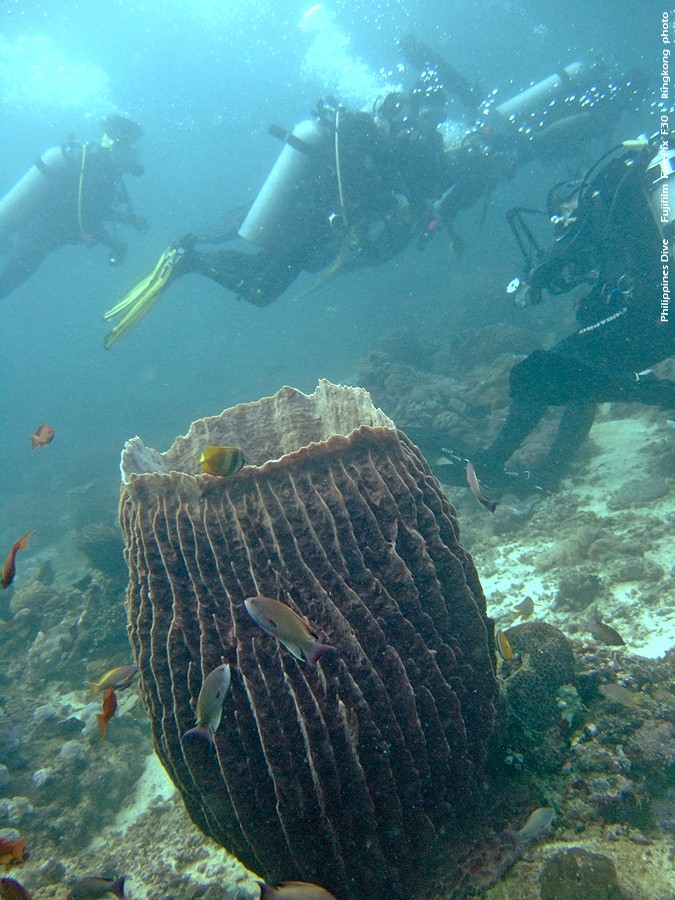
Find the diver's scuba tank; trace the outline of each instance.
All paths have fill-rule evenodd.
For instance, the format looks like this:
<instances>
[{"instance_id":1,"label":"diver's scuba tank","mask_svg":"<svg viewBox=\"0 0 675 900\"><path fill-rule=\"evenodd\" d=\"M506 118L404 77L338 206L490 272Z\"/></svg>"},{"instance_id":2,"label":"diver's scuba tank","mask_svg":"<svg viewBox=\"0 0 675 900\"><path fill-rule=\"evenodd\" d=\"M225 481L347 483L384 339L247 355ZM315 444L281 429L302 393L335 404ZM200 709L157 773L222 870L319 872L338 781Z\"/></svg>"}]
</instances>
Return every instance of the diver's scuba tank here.
<instances>
[{"instance_id":1,"label":"diver's scuba tank","mask_svg":"<svg viewBox=\"0 0 675 900\"><path fill-rule=\"evenodd\" d=\"M532 137L545 134L557 124L559 130L564 120L576 121L579 116L587 116L579 104L577 108L571 108L570 101L580 99L579 95L592 90L597 74L597 65L590 66L579 62L573 62L554 74L533 85L515 96L497 105L491 105L486 108L486 123L500 134L513 128Z\"/></svg>"},{"instance_id":2,"label":"diver's scuba tank","mask_svg":"<svg viewBox=\"0 0 675 900\"><path fill-rule=\"evenodd\" d=\"M54 178L68 166L71 158L66 148L60 146L50 148L33 164L29 170L5 196L0 202L0 240L8 238L27 224L39 209L42 202L47 200L54 187Z\"/></svg>"},{"instance_id":3,"label":"diver's scuba tank","mask_svg":"<svg viewBox=\"0 0 675 900\"><path fill-rule=\"evenodd\" d=\"M239 235L262 249L273 249L282 243L292 218L292 212L297 203L299 186L316 171L323 160L323 151L329 144L330 132L321 118L306 120L298 124L290 134L277 128L270 128L272 134L284 140L285 145L239 230Z\"/></svg>"}]
</instances>

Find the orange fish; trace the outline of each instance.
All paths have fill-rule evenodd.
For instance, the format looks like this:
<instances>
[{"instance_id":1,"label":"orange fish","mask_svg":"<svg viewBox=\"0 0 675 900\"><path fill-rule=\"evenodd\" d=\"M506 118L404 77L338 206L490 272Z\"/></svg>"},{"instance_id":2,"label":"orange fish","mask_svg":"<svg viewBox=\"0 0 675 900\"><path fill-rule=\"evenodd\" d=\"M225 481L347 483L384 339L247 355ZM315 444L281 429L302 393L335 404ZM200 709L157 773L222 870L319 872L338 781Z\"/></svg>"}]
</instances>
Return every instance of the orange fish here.
<instances>
[{"instance_id":1,"label":"orange fish","mask_svg":"<svg viewBox=\"0 0 675 900\"><path fill-rule=\"evenodd\" d=\"M19 550L27 548L28 544L28 539L34 531L30 531L14 544L8 555L2 570L1 584L3 589L8 587L12 582L15 576L16 570L16 555Z\"/></svg>"},{"instance_id":2,"label":"orange fish","mask_svg":"<svg viewBox=\"0 0 675 900\"><path fill-rule=\"evenodd\" d=\"M55 435L55 431L51 426L46 423L42 423L37 429L35 434L31 434L32 451L51 443Z\"/></svg>"},{"instance_id":3,"label":"orange fish","mask_svg":"<svg viewBox=\"0 0 675 900\"><path fill-rule=\"evenodd\" d=\"M103 700L103 709L102 713L97 715L97 719L99 727L101 740L105 739L108 723L114 715L117 709L117 699L115 691L111 686L105 690Z\"/></svg>"},{"instance_id":4,"label":"orange fish","mask_svg":"<svg viewBox=\"0 0 675 900\"><path fill-rule=\"evenodd\" d=\"M0 897L10 900L32 900L32 896L25 887L12 878L5 877L0 879Z\"/></svg>"},{"instance_id":5,"label":"orange fish","mask_svg":"<svg viewBox=\"0 0 675 900\"><path fill-rule=\"evenodd\" d=\"M4 865L7 870L12 866L23 863L29 854L25 850L26 839L22 838L11 840L0 837L0 865Z\"/></svg>"},{"instance_id":6,"label":"orange fish","mask_svg":"<svg viewBox=\"0 0 675 900\"><path fill-rule=\"evenodd\" d=\"M272 900L272 898L283 898L283 900L336 900L333 894L318 885L302 882L292 881L283 883L274 888L262 882L258 881L261 891L260 896L260 900Z\"/></svg>"}]
</instances>

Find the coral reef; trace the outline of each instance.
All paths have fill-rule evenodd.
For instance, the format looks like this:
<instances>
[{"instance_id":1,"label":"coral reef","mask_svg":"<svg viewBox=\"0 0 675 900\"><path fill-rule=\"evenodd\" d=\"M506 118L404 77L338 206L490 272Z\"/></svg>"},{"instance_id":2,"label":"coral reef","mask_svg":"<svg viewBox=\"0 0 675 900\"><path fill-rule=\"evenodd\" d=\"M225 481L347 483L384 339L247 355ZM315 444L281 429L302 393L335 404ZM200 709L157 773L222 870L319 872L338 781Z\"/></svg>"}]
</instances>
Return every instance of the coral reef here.
<instances>
[{"instance_id":1,"label":"coral reef","mask_svg":"<svg viewBox=\"0 0 675 900\"><path fill-rule=\"evenodd\" d=\"M495 831L471 830L465 837L449 824L431 857L420 853L411 863L422 870L424 886L409 897L445 900L480 891L489 900L541 900L542 873L552 859L577 847L613 861L620 887L633 900L670 900L675 894L671 860L675 822L675 654L651 660L635 654L662 656L673 643L675 616L675 571L671 557L675 444L660 412L627 404L603 405L575 469L556 495L503 496L495 516L486 515L462 487L447 490L460 514L463 544L473 553L492 615L506 632L516 619L515 606L526 594L534 598L534 620L545 620L571 638L575 661L573 681L542 694L545 730L529 735L515 717L487 770L478 824L491 822ZM104 742L99 740L95 719L101 700L91 701L86 685L112 664L131 662L122 591L95 556L120 540L112 530L119 488L112 474L108 481L88 484L68 496L59 526L40 528L33 554L23 557L16 582L0 596L0 823L3 837L27 836L30 859L8 873L26 885L37 900L60 898L81 874L129 875L129 893L140 900L253 900L259 893L253 876L194 826L152 751L149 728L135 685L120 695L120 707ZM487 332L444 331L436 340L395 338L366 364L378 400L400 425L427 423L445 437L458 433L469 447L489 442L506 411L509 352L528 353L528 344L497 344ZM556 808L554 829L523 852L508 839L539 805ZM30 520L44 514L44 501L32 489L3 512L10 544L19 511ZM591 639L585 627L592 619L618 628L627 646L611 648ZM257 634L257 651L264 660L275 643ZM506 685L516 670L500 660L498 670ZM533 456L545 444L547 424L533 441ZM323 662L305 676L331 676ZM85 530L93 543L73 552ZM303 670L287 657L280 672ZM201 436L224 442L229 436L215 431ZM494 369L488 366L492 352L502 355ZM249 431L229 433L246 444ZM224 721L218 742L231 736ZM253 445L246 454L259 465ZM527 664L536 674L536 653ZM387 417L369 424L387 427ZM227 547L219 557L227 567Z\"/></svg>"},{"instance_id":2,"label":"coral reef","mask_svg":"<svg viewBox=\"0 0 675 900\"><path fill-rule=\"evenodd\" d=\"M548 754L543 751L545 747L551 752L546 739L556 735L560 731L561 717L559 693L564 686L573 684L575 680L574 656L571 643L557 628L540 621L533 621L514 626L505 632L513 652L513 658L502 665L503 685L509 706L508 744L512 753L518 753L524 760L535 754L542 769Z\"/></svg>"},{"instance_id":3,"label":"coral reef","mask_svg":"<svg viewBox=\"0 0 675 900\"><path fill-rule=\"evenodd\" d=\"M98 675L111 663L130 659L121 590L97 572L80 569L78 583L67 582L57 559L36 559L32 576L28 567L20 582L12 587L8 619L0 632L3 669L0 678L0 823L27 833L35 862L45 872L31 880L33 885L58 881L65 870L58 858L81 851L130 797L145 764L145 754L150 748L149 730L134 691L121 698L117 716L104 743L100 742L95 718L100 709L100 700L92 700L84 681Z\"/></svg>"},{"instance_id":4,"label":"coral reef","mask_svg":"<svg viewBox=\"0 0 675 900\"><path fill-rule=\"evenodd\" d=\"M633 656L625 652L577 647L577 659L580 669L577 685L587 711L583 722L572 737L564 770L571 778L567 791L567 800L578 819L586 821L624 822L649 830L657 824L659 815L653 807L665 797L675 781L675 696L672 691L672 681L675 674L675 659L672 654L662 660L651 660ZM626 688L626 696L618 694L618 699L602 695L601 686L615 684Z\"/></svg>"},{"instance_id":5,"label":"coral reef","mask_svg":"<svg viewBox=\"0 0 675 900\"><path fill-rule=\"evenodd\" d=\"M562 575L559 581L555 602L556 608L563 610L581 611L587 608L600 594L602 590L602 582L595 572L582 566Z\"/></svg>"},{"instance_id":6,"label":"coral reef","mask_svg":"<svg viewBox=\"0 0 675 900\"><path fill-rule=\"evenodd\" d=\"M528 330L505 325L458 329L453 322L449 327L439 326L437 333L444 336L439 340L409 329L402 329L388 336L359 366L359 382L370 391L375 402L385 410L404 431L422 432L425 438L421 445L425 451L437 443L463 452L487 445L499 430L508 410L508 379L511 368L533 350L541 347L541 337ZM550 423L544 422L537 431L521 459L526 463L534 460L550 442Z\"/></svg>"},{"instance_id":7,"label":"coral reef","mask_svg":"<svg viewBox=\"0 0 675 900\"><path fill-rule=\"evenodd\" d=\"M320 882L342 898L407 897L417 881L429 879L428 867L444 833L452 833L455 846L476 822L486 760L498 719L491 625L473 562L459 542L455 513L417 450L370 401L364 391L321 383L311 398L289 388L256 404L246 404L197 423L165 455L146 449L137 438L125 446L120 514L130 572L128 603L130 633L157 751L198 825L270 881L295 878ZM253 624L242 606L245 597L260 593L280 598L304 615L337 650L314 668L301 664ZM180 736L193 724L196 699L204 677L223 660L232 664L232 679L213 753L206 742L183 743ZM228 479L198 474L200 451L206 443L241 445L249 465Z\"/></svg>"}]
</instances>

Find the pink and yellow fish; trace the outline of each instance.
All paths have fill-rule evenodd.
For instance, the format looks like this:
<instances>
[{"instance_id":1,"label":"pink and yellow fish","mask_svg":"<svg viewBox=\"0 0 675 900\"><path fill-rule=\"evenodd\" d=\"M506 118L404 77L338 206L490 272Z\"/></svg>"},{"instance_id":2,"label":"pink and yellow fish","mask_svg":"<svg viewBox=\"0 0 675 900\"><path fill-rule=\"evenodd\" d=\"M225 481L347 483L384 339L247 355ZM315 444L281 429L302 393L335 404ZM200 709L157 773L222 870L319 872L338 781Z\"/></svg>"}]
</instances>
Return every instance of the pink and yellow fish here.
<instances>
[{"instance_id":1,"label":"pink and yellow fish","mask_svg":"<svg viewBox=\"0 0 675 900\"><path fill-rule=\"evenodd\" d=\"M2 569L1 578L0 582L3 589L7 588L13 581L16 573L16 556L19 550L28 548L28 540L34 531L30 531L14 544L10 550Z\"/></svg>"},{"instance_id":2,"label":"pink and yellow fish","mask_svg":"<svg viewBox=\"0 0 675 900\"><path fill-rule=\"evenodd\" d=\"M103 699L102 712L96 716L99 727L100 739L103 740L106 736L108 724L117 711L117 698L114 688L110 687L105 689Z\"/></svg>"},{"instance_id":3,"label":"pink and yellow fish","mask_svg":"<svg viewBox=\"0 0 675 900\"><path fill-rule=\"evenodd\" d=\"M100 692L105 690L110 687L120 690L127 688L138 673L138 668L134 665L119 665L108 670L95 682L84 682L90 687L91 691L92 697L96 697Z\"/></svg>"},{"instance_id":4,"label":"pink and yellow fish","mask_svg":"<svg viewBox=\"0 0 675 900\"><path fill-rule=\"evenodd\" d=\"M41 447L47 446L54 439L55 431L48 423L43 423L37 428L35 433L30 435L32 445L31 450L34 451Z\"/></svg>"},{"instance_id":5,"label":"pink and yellow fish","mask_svg":"<svg viewBox=\"0 0 675 900\"><path fill-rule=\"evenodd\" d=\"M273 898L281 898L281 900L336 900L333 894L318 885L302 882L290 881L279 885L275 888L271 887L263 882L258 882L261 891L260 896L260 900L273 900Z\"/></svg>"},{"instance_id":6,"label":"pink and yellow fish","mask_svg":"<svg viewBox=\"0 0 675 900\"><path fill-rule=\"evenodd\" d=\"M328 651L336 650L331 645L320 642L316 633L305 619L299 616L283 602L260 595L245 599L245 608L253 620L264 630L275 637L295 658L313 665Z\"/></svg>"}]
</instances>

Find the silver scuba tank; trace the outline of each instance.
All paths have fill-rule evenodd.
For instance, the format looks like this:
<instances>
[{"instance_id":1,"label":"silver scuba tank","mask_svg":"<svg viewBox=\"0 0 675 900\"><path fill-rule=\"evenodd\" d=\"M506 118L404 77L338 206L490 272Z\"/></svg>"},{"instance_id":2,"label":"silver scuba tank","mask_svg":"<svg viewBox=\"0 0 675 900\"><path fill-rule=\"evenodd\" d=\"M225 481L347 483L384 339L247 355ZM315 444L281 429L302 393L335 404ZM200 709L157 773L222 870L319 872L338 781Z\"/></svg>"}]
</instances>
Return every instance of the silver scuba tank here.
<instances>
[{"instance_id":1,"label":"silver scuba tank","mask_svg":"<svg viewBox=\"0 0 675 900\"><path fill-rule=\"evenodd\" d=\"M47 199L53 188L53 175L63 170L69 164L69 157L61 146L49 148L16 184L0 201L0 239L6 239L27 224L39 209L41 204Z\"/></svg>"},{"instance_id":2,"label":"silver scuba tank","mask_svg":"<svg viewBox=\"0 0 675 900\"><path fill-rule=\"evenodd\" d=\"M594 79L597 74L594 67L578 62L573 62L554 74L540 81L500 104L491 107L487 115L487 123L499 131L513 128L533 134L538 134L550 128L557 122L570 117L569 105L565 103L566 98L576 96L592 88Z\"/></svg>"},{"instance_id":3,"label":"silver scuba tank","mask_svg":"<svg viewBox=\"0 0 675 900\"><path fill-rule=\"evenodd\" d=\"M298 184L309 177L330 137L330 132L320 119L308 119L298 124L287 138L281 152L239 230L239 236L263 249L277 248L287 233L289 225L293 218L291 214L297 199Z\"/></svg>"}]
</instances>

